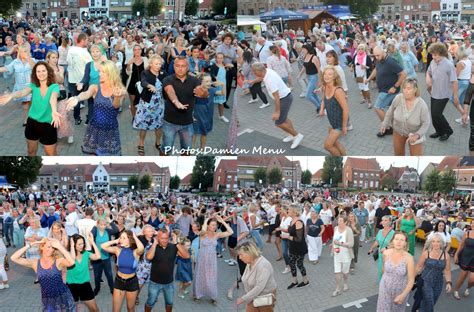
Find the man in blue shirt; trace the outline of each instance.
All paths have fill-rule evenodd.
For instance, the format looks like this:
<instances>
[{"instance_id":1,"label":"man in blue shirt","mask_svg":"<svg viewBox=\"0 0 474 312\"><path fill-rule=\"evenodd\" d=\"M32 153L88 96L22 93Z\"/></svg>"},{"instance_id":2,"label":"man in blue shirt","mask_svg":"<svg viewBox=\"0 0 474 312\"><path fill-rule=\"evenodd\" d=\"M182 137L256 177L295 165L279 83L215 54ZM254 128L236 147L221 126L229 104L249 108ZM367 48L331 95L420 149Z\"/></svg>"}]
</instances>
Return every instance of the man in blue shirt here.
<instances>
[{"instance_id":1,"label":"man in blue shirt","mask_svg":"<svg viewBox=\"0 0 474 312\"><path fill-rule=\"evenodd\" d=\"M365 241L366 232L366 228L368 221L368 215L369 215L368 211L365 207L365 205L364 201L360 201L359 200L358 207L354 209L354 213L357 218L361 228L360 242Z\"/></svg>"}]
</instances>

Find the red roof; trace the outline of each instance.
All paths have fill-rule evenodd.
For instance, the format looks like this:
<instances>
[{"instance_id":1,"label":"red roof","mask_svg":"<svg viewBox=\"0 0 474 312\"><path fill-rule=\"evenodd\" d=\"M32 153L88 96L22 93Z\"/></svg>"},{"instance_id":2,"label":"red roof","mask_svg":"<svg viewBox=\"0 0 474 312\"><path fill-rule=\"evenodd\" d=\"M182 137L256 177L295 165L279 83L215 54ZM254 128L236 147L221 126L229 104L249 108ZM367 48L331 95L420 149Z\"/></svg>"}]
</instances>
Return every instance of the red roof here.
<instances>
[{"instance_id":1,"label":"red roof","mask_svg":"<svg viewBox=\"0 0 474 312\"><path fill-rule=\"evenodd\" d=\"M312 176L313 179L320 179L323 171L323 169L319 169L319 170L315 172Z\"/></svg>"},{"instance_id":2,"label":"red roof","mask_svg":"<svg viewBox=\"0 0 474 312\"><path fill-rule=\"evenodd\" d=\"M365 170L379 171L381 170L376 158L361 158L347 157L345 165L350 164L352 168L352 169Z\"/></svg>"},{"instance_id":3,"label":"red roof","mask_svg":"<svg viewBox=\"0 0 474 312\"><path fill-rule=\"evenodd\" d=\"M459 166L459 165L461 158L462 157L456 156L447 156L443 158L443 159L437 167L438 171L453 169Z\"/></svg>"},{"instance_id":4,"label":"red roof","mask_svg":"<svg viewBox=\"0 0 474 312\"><path fill-rule=\"evenodd\" d=\"M192 175L191 173L187 175L181 180L180 184L190 184L190 180L191 180Z\"/></svg>"},{"instance_id":5,"label":"red roof","mask_svg":"<svg viewBox=\"0 0 474 312\"><path fill-rule=\"evenodd\" d=\"M221 159L216 169L219 168L225 171L229 172L236 172L237 170L237 159Z\"/></svg>"},{"instance_id":6,"label":"red roof","mask_svg":"<svg viewBox=\"0 0 474 312\"><path fill-rule=\"evenodd\" d=\"M280 164L281 167L290 168L295 168L300 166L300 161L290 161L287 157L283 156L239 156L237 162L239 166L249 166L268 167L274 164Z\"/></svg>"},{"instance_id":7,"label":"red roof","mask_svg":"<svg viewBox=\"0 0 474 312\"><path fill-rule=\"evenodd\" d=\"M137 163L118 163L114 164L112 163L104 165L105 168L109 174L124 174L128 173L133 174L139 174L143 169L146 165L149 168L152 174L158 174L163 173L169 168L160 168L156 163L150 162L139 162Z\"/></svg>"},{"instance_id":8,"label":"red roof","mask_svg":"<svg viewBox=\"0 0 474 312\"><path fill-rule=\"evenodd\" d=\"M199 4L199 8L212 8L212 4L213 0L204 0L203 2Z\"/></svg>"},{"instance_id":9,"label":"red roof","mask_svg":"<svg viewBox=\"0 0 474 312\"><path fill-rule=\"evenodd\" d=\"M88 0L79 0L79 7L84 8L88 8L89 6Z\"/></svg>"}]
</instances>

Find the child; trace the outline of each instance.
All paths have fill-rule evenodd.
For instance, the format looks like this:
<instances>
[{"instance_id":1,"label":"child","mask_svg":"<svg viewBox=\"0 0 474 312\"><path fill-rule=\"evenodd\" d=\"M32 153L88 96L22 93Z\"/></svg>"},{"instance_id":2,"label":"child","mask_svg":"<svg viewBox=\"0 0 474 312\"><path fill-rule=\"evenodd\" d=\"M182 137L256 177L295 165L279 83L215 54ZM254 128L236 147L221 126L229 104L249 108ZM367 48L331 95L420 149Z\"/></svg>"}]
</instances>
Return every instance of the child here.
<instances>
[{"instance_id":1,"label":"child","mask_svg":"<svg viewBox=\"0 0 474 312\"><path fill-rule=\"evenodd\" d=\"M183 258L178 255L177 257L177 261L176 280L180 282L179 290L178 293L178 297L184 299L189 292L190 291L186 289L191 285L192 279L192 264L191 257ZM186 237L180 239L178 243L185 247L187 250L191 250L191 244L190 240Z\"/></svg>"},{"instance_id":2,"label":"child","mask_svg":"<svg viewBox=\"0 0 474 312\"><path fill-rule=\"evenodd\" d=\"M197 97L194 110L194 125L193 123L194 133L192 143L192 147L195 147L196 140L198 135L201 135L200 140L200 147L201 149L205 148L206 142L206 137L208 133L212 131L213 125L214 103L214 98L217 93L217 89L214 87L212 87L212 83L210 75L204 75L203 77L201 86L209 92L209 98L201 98ZM219 91L219 94L222 94L222 91Z\"/></svg>"},{"instance_id":3,"label":"child","mask_svg":"<svg viewBox=\"0 0 474 312\"><path fill-rule=\"evenodd\" d=\"M224 116L224 106L226 103L226 87L225 89L226 83L226 66L224 63L224 53L216 53L215 64L211 65L210 69L212 80L220 83L217 87L217 91L221 93L214 95L214 103L218 104L219 118L220 119L228 124L229 120ZM231 64L228 65L231 66Z\"/></svg>"}]
</instances>

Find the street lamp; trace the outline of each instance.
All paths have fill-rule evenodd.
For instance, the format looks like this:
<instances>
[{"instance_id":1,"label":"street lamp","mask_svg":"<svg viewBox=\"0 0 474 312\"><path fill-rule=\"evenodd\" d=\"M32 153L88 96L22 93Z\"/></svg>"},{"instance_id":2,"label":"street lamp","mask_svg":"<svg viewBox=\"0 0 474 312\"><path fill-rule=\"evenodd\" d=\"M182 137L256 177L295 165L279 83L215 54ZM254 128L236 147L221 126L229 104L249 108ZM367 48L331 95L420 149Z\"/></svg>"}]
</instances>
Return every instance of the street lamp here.
<instances>
[{"instance_id":1,"label":"street lamp","mask_svg":"<svg viewBox=\"0 0 474 312\"><path fill-rule=\"evenodd\" d=\"M17 18L21 18L22 17L22 13L21 12L17 12L16 15Z\"/></svg>"}]
</instances>

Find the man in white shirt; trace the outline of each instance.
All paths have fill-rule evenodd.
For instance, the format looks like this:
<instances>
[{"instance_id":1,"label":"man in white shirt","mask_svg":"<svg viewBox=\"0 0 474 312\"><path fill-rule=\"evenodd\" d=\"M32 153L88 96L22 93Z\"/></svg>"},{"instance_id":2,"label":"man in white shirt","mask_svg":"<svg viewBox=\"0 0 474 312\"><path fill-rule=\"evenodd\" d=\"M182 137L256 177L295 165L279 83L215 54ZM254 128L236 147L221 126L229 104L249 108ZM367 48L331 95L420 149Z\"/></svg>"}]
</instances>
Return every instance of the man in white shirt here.
<instances>
[{"instance_id":1,"label":"man in white shirt","mask_svg":"<svg viewBox=\"0 0 474 312\"><path fill-rule=\"evenodd\" d=\"M317 55L320 61L321 66L320 64L321 71L322 71L326 68L328 64L327 65L326 53L331 50L335 50L334 49L331 45L325 43L323 40L319 39L316 44L316 49Z\"/></svg>"},{"instance_id":2,"label":"man in white shirt","mask_svg":"<svg viewBox=\"0 0 474 312\"><path fill-rule=\"evenodd\" d=\"M65 230L68 237L69 237L75 234L79 234L76 226L76 222L79 218L79 216L76 210L76 205L74 202L70 202L67 206L68 214L66 217L65 224Z\"/></svg>"},{"instance_id":3,"label":"man in white shirt","mask_svg":"<svg viewBox=\"0 0 474 312\"><path fill-rule=\"evenodd\" d=\"M300 133L296 131L291 121L288 117L288 115L292 102L293 98L290 90L280 76L276 72L271 69L267 69L263 63L253 63L252 69L256 77L264 82L267 90L271 98L273 98L275 102L275 112L271 119L275 121L275 125L290 135L283 139L284 143L292 142L291 149L295 149L301 142L304 136Z\"/></svg>"},{"instance_id":4,"label":"man in white shirt","mask_svg":"<svg viewBox=\"0 0 474 312\"><path fill-rule=\"evenodd\" d=\"M269 47L273 45L273 43L268 41L265 38L261 37L257 39L257 45L256 45L254 53L255 53L255 57L261 62L265 64L267 63L267 60L272 54Z\"/></svg>"},{"instance_id":5,"label":"man in white shirt","mask_svg":"<svg viewBox=\"0 0 474 312\"><path fill-rule=\"evenodd\" d=\"M84 237L85 242L86 246L86 250L91 250L91 245L89 241L88 234L96 224L96 221L92 219L92 218L94 211L92 208L89 207L85 209L85 218L76 221L76 226L80 235Z\"/></svg>"},{"instance_id":6,"label":"man in white shirt","mask_svg":"<svg viewBox=\"0 0 474 312\"><path fill-rule=\"evenodd\" d=\"M88 43L88 37L85 33L81 33L77 38L77 41L76 45L70 48L67 56L68 72L69 92L71 96L75 96L79 94L79 92L77 89L77 85L82 79L84 75L85 69L86 64L93 60L87 49ZM74 108L74 118L76 122L76 125L79 125L82 121L80 117L80 104L78 103Z\"/></svg>"}]
</instances>

